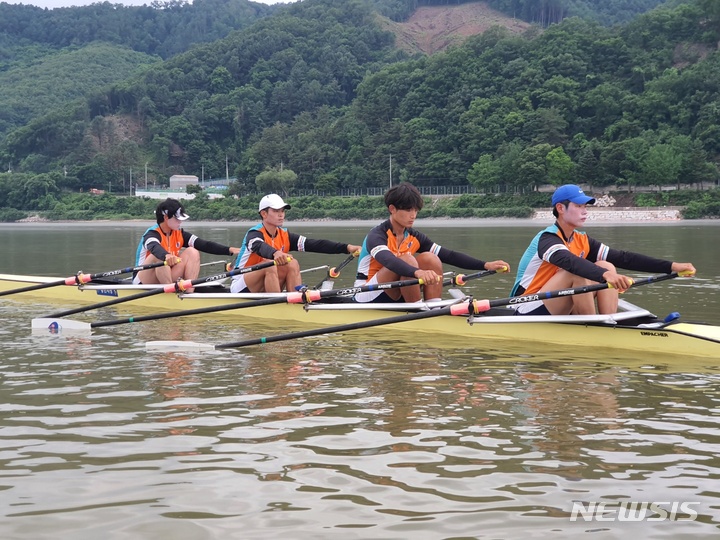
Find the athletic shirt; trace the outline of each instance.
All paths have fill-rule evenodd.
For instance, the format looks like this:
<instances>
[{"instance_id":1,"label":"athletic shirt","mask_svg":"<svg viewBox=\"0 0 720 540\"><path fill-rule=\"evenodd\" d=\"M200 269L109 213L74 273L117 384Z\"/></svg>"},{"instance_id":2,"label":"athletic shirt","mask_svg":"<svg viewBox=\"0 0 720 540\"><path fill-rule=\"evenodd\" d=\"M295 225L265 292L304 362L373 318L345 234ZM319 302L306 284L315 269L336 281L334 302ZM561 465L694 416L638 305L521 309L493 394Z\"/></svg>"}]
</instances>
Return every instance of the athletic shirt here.
<instances>
[{"instance_id":1,"label":"athletic shirt","mask_svg":"<svg viewBox=\"0 0 720 540\"><path fill-rule=\"evenodd\" d=\"M266 261L272 258L272 253L279 250L287 254L291 249L291 243L289 233L286 229L278 227L275 236L271 236L261 222L246 232L242 242L241 248L235 262L235 268L243 268L255 265ZM253 252L253 244L256 242L263 242L273 248L271 253L265 253L269 257L264 257L259 253ZM262 238L258 235L261 234Z\"/></svg>"},{"instance_id":2,"label":"athletic shirt","mask_svg":"<svg viewBox=\"0 0 720 540\"><path fill-rule=\"evenodd\" d=\"M185 242L182 229L172 230L170 235L164 234L158 224L147 229L143 235L136 251L136 266L144 265L151 252L152 243L158 243L165 251L174 255L178 256ZM161 256L156 258L162 260Z\"/></svg>"},{"instance_id":3,"label":"athletic shirt","mask_svg":"<svg viewBox=\"0 0 720 540\"><path fill-rule=\"evenodd\" d=\"M160 261L164 260L167 252L177 256L183 247L192 247L202 252L217 255L231 255L230 247L211 241L202 239L183 229L173 230L167 235L163 232L159 223L147 229L140 241L136 253L136 266L144 265L150 253ZM134 273L133 278L138 274Z\"/></svg>"},{"instance_id":4,"label":"athletic shirt","mask_svg":"<svg viewBox=\"0 0 720 540\"><path fill-rule=\"evenodd\" d=\"M279 250L285 253L294 251L332 254L347 253L348 244L322 239L310 239L296 233L290 232L286 229L278 227L275 236L271 236L261 222L247 231L243 239L241 247L235 262L235 268L243 268L273 259L274 253Z\"/></svg>"},{"instance_id":5,"label":"athletic shirt","mask_svg":"<svg viewBox=\"0 0 720 540\"><path fill-rule=\"evenodd\" d=\"M359 257L357 277L358 282L363 282L371 279L381 268L385 267L400 276L414 276L416 268L397 258L403 255L408 254L431 252L438 256L442 262L466 269L484 270L486 262L462 253L450 250L435 243L423 233L412 228L405 229L400 242L393 231L391 221L387 220L371 230L363 242L362 249Z\"/></svg>"},{"instance_id":6,"label":"athletic shirt","mask_svg":"<svg viewBox=\"0 0 720 540\"><path fill-rule=\"evenodd\" d=\"M568 250L574 255L583 259L587 259L591 251L590 240L586 233L576 230L567 240L558 226L554 224L541 231L535 236L519 262L517 277L511 293L512 297L519 294L525 295L537 293L560 268L549 261L551 257L560 250ZM553 245L540 256L538 246L541 236L545 233L549 233L557 236L562 241ZM607 247L602 245L600 260L604 259L607 254Z\"/></svg>"},{"instance_id":7,"label":"athletic shirt","mask_svg":"<svg viewBox=\"0 0 720 540\"><path fill-rule=\"evenodd\" d=\"M672 261L664 260L633 252L614 249L580 231L575 231L566 239L563 233L556 223L537 234L525 252L519 264L517 277L511 293L512 296L537 293L560 268L594 282L603 283L606 269L594 264L599 261L606 261L621 269L652 273L670 273L672 269Z\"/></svg>"}]
</instances>

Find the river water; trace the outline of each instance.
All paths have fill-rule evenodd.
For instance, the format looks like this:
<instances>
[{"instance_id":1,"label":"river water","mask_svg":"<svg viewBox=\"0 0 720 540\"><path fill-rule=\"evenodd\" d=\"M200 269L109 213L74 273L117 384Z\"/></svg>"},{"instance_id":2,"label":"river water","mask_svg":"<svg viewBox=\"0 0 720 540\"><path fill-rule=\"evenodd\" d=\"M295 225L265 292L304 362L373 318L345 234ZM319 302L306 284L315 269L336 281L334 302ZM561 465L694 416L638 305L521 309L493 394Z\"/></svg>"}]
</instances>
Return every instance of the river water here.
<instances>
[{"instance_id":1,"label":"river water","mask_svg":"<svg viewBox=\"0 0 720 540\"><path fill-rule=\"evenodd\" d=\"M0 358L0 537L7 539L105 539L324 538L603 538L713 538L720 534L720 359L650 358L586 350L575 342L560 350L423 338L413 348L389 328L206 353L147 353L146 340L179 339L220 343L281 332L285 329L239 324L227 318L196 317L109 327L82 337L31 335L30 319L56 311L58 306L1 297ZM720 222L587 227L589 232L609 245L696 264L697 278L669 281L628 291L625 298L661 315L678 310L685 319L720 323L720 257L716 248ZM136 243L148 224L0 224L5 240L0 272L66 276L81 271L100 272L131 265ZM432 221L418 225L438 243L489 259L502 258L514 265L540 224L528 222L445 223ZM291 231L358 243L371 224L294 224ZM246 226L189 222L188 228L203 237L237 246ZM512 276L497 276L470 283L468 288L478 298L507 297ZM119 306L72 317L89 321L133 315ZM297 255L304 267L340 264L342 256ZM653 502L661 509L631 522L627 509ZM607 503L601 514L577 513L597 503ZM350 284L354 270L348 267L337 284ZM307 274L310 285L323 276Z\"/></svg>"}]
</instances>

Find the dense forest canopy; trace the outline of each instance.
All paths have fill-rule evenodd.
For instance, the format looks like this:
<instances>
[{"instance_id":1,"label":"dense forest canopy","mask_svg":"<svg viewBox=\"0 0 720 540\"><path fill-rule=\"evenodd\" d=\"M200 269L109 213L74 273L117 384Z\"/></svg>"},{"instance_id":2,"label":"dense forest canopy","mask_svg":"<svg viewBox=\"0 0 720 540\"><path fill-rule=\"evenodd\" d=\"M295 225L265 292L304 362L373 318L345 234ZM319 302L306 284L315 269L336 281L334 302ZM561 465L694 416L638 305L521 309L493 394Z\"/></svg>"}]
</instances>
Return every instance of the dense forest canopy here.
<instances>
[{"instance_id":1,"label":"dense forest canopy","mask_svg":"<svg viewBox=\"0 0 720 540\"><path fill-rule=\"evenodd\" d=\"M67 102L9 132L0 145L0 163L34 181L32 192L48 206L56 192L106 186L118 191L128 191L133 171L149 170L152 181L165 182L173 172L224 178L226 163L238 181L237 191L256 189L256 180L264 171L294 171L292 188L324 190L387 185L387 176L424 185L472 185L490 191L529 191L542 184L572 181L603 185L645 185L716 182L720 135L720 10L715 0L674 1L615 27L598 22L601 6L614 5L618 12L652 4L638 0L538 2L490 2L516 16L528 16L521 7L560 5L564 14L583 6L594 11L593 20L573 16L551 25L547 19L523 36L514 36L498 27L434 56L409 58L394 46L394 36L377 25L376 5L391 10L430 3L399 0L305 0L277 10L248 27L134 72L133 76L104 88L98 86L89 97ZM171 4L166 10L186 10L186 4Z\"/></svg>"},{"instance_id":2,"label":"dense forest canopy","mask_svg":"<svg viewBox=\"0 0 720 540\"><path fill-rule=\"evenodd\" d=\"M160 62L159 58L136 52L126 48L102 42L96 42L80 47L69 47L56 51L46 52L21 67L0 72L0 86L3 90L0 100L0 134L4 133L50 111L61 108L71 101L89 96L96 90L124 80L140 70Z\"/></svg>"},{"instance_id":3,"label":"dense forest canopy","mask_svg":"<svg viewBox=\"0 0 720 540\"><path fill-rule=\"evenodd\" d=\"M566 17L581 17L607 26L630 21L638 15L661 5L675 6L683 1L681 0L537 0L486 0L489 6L513 17L545 26L562 21ZM374 0L375 6L378 12L396 21L406 20L418 7L429 6L451 6L474 2L478 0Z\"/></svg>"},{"instance_id":4,"label":"dense forest canopy","mask_svg":"<svg viewBox=\"0 0 720 540\"><path fill-rule=\"evenodd\" d=\"M127 79L143 67L186 51L196 43L208 43L227 36L230 32L246 27L278 10L278 6L269 6L244 0L196 0L192 3L180 0L156 1L147 6L128 6L103 2L77 7L45 9L30 5L0 4L0 86L4 89L0 96L0 138L10 129L27 124L32 119L47 111L59 108L80 97L89 97L93 91Z\"/></svg>"},{"instance_id":5,"label":"dense forest canopy","mask_svg":"<svg viewBox=\"0 0 720 540\"><path fill-rule=\"evenodd\" d=\"M278 7L242 0L195 0L191 2L183 0L153 1L148 6L129 6L105 1L77 7L46 9L30 5L0 3L0 44L7 46L8 40L45 45L56 49L73 46L80 46L98 41L118 44L136 51L167 58L187 50L196 43L207 43L225 37L232 31L247 27L263 17L277 11ZM7 61L7 53L0 52L0 60Z\"/></svg>"}]
</instances>

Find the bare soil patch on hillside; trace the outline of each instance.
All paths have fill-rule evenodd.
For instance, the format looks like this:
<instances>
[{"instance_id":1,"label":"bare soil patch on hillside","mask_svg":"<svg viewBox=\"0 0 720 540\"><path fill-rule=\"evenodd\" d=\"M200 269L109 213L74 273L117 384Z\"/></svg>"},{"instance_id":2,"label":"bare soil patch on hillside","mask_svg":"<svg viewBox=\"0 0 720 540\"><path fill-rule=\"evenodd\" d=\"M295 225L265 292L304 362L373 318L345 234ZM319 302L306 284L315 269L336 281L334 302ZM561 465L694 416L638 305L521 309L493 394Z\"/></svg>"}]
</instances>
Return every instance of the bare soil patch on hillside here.
<instances>
[{"instance_id":1,"label":"bare soil patch on hillside","mask_svg":"<svg viewBox=\"0 0 720 540\"><path fill-rule=\"evenodd\" d=\"M501 26L514 33L524 33L531 25L523 21L509 17L489 7L483 2L478 2L451 6L431 6L418 8L408 21L401 23L386 22L390 30L397 34L397 46L411 53L421 52L428 55L444 50L453 45L457 45L469 37L474 35L481 34L494 26Z\"/></svg>"}]
</instances>

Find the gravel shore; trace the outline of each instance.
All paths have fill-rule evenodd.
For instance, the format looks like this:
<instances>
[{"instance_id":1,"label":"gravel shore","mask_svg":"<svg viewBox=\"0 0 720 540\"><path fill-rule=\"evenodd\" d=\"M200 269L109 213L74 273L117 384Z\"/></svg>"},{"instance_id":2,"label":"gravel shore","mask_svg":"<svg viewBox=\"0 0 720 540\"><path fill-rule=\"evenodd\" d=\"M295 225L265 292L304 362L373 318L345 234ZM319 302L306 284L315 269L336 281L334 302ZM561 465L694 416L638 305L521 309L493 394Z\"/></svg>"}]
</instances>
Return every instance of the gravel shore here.
<instances>
[{"instance_id":1,"label":"gravel shore","mask_svg":"<svg viewBox=\"0 0 720 540\"><path fill-rule=\"evenodd\" d=\"M587 224L620 225L646 224L699 223L704 222L717 223L719 220L683 220L680 207L637 208L631 207L595 207L590 209ZM417 226L455 227L462 224L470 226L533 226L537 224L552 223L554 219L550 210L537 210L532 218L525 219L509 218L427 218L418 220ZM330 219L310 220L290 220L284 224L288 227L311 224L320 227L353 226L372 227L381 220L334 220ZM97 227L147 227L151 220L98 221L64 221L62 226L85 226L92 224ZM246 227L254 225L256 221L191 221L193 225L232 227ZM0 224L0 227L7 226L13 227L22 226L46 226L58 223L35 217L12 223Z\"/></svg>"}]
</instances>

